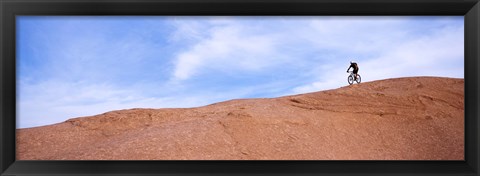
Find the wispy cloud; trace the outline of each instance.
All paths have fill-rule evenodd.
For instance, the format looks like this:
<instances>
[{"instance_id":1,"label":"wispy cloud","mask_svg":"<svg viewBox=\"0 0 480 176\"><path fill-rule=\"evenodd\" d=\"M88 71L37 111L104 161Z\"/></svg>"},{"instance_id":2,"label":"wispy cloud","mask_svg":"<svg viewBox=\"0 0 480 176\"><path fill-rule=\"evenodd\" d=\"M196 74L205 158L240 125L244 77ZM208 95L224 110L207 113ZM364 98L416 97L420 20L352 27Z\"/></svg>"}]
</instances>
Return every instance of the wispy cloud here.
<instances>
[{"instance_id":1,"label":"wispy cloud","mask_svg":"<svg viewBox=\"0 0 480 176\"><path fill-rule=\"evenodd\" d=\"M276 53L275 46L278 39L270 35L252 33L251 26L237 24L235 20L231 19L223 22L215 20L205 24L211 26L204 35L199 35L195 34L197 40L201 38L198 43L196 43L188 49L178 54L176 61L175 70L173 79L178 80L185 80L204 71L213 70L220 72L241 71L256 71L274 65ZM192 25L187 32L187 36L194 31L201 31L206 26Z\"/></svg>"}]
</instances>

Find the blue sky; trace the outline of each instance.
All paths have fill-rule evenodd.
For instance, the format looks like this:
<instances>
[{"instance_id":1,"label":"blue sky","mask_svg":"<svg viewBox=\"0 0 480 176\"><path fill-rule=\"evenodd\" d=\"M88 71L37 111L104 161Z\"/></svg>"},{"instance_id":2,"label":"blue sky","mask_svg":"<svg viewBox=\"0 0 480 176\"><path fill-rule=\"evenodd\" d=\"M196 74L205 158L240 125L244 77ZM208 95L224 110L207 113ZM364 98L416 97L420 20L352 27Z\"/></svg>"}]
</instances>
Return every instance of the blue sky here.
<instances>
[{"instance_id":1,"label":"blue sky","mask_svg":"<svg viewBox=\"0 0 480 176\"><path fill-rule=\"evenodd\" d=\"M160 16L152 17L104 16L100 17L72 16L17 16L17 129L58 123L76 117L94 115L114 110L137 108L195 107L232 99L245 98L267 98L332 89L347 85L347 69L351 59L359 64L363 82L399 77L418 76L464 77L464 16L422 17L210 17L188 17Z\"/></svg>"}]
</instances>

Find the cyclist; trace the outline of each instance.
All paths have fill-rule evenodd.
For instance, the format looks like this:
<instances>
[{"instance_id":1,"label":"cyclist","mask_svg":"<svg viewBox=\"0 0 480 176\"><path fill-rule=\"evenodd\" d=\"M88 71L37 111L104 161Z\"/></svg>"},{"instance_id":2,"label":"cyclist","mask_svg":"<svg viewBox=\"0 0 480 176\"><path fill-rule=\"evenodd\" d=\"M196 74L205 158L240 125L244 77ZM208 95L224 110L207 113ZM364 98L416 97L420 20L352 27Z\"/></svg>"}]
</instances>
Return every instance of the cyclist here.
<instances>
[{"instance_id":1,"label":"cyclist","mask_svg":"<svg viewBox=\"0 0 480 176\"><path fill-rule=\"evenodd\" d=\"M350 68L353 68L354 78L355 82L357 78L357 75L359 68L357 63L353 61L350 61L350 66L347 70L347 74L349 72Z\"/></svg>"}]
</instances>

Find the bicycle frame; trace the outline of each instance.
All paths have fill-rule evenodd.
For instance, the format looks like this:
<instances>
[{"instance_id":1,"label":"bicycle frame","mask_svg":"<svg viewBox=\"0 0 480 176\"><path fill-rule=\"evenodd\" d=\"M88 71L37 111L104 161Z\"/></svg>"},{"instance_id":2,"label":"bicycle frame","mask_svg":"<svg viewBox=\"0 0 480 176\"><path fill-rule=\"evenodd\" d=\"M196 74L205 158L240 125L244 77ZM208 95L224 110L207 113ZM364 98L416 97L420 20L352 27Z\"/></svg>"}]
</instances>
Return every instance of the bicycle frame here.
<instances>
[{"instance_id":1,"label":"bicycle frame","mask_svg":"<svg viewBox=\"0 0 480 176\"><path fill-rule=\"evenodd\" d=\"M356 75L352 72L354 71L349 71L350 75L350 76L354 77Z\"/></svg>"}]
</instances>

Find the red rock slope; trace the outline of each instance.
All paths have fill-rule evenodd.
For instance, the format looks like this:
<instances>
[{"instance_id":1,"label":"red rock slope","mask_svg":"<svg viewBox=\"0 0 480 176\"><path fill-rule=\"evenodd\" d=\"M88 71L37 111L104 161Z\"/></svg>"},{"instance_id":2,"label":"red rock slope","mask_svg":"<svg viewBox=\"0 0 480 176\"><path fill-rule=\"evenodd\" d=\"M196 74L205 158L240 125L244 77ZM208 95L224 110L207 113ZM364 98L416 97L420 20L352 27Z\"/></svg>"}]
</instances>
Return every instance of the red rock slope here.
<instances>
[{"instance_id":1,"label":"red rock slope","mask_svg":"<svg viewBox=\"0 0 480 176\"><path fill-rule=\"evenodd\" d=\"M251 99L233 100L196 108L172 109L134 109L114 111L94 116L71 119L61 123L47 126L17 130L17 160L197 160L464 160L464 79L428 77L411 77L368 82L326 91L268 99Z\"/></svg>"}]
</instances>

